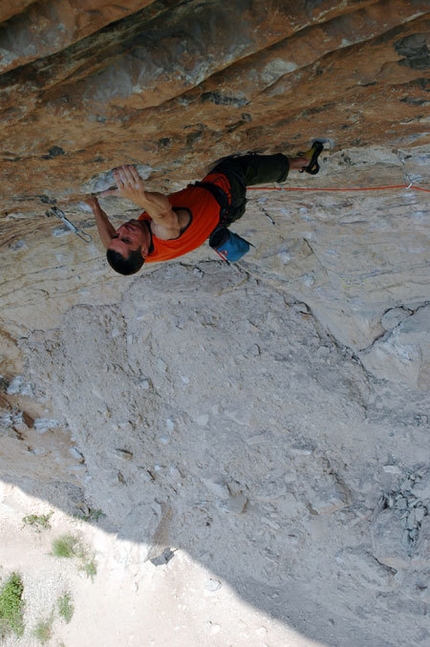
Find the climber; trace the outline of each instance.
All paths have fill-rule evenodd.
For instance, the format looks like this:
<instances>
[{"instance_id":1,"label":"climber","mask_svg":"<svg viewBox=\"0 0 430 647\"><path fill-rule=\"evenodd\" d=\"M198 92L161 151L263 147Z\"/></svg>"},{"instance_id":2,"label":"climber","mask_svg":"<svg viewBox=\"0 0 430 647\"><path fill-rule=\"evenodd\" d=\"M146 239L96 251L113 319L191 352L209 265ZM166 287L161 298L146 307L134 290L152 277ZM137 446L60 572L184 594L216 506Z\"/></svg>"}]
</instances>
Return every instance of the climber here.
<instances>
[{"instance_id":1,"label":"climber","mask_svg":"<svg viewBox=\"0 0 430 647\"><path fill-rule=\"evenodd\" d=\"M117 168L114 172L116 188L102 192L102 196L113 195L129 199L145 211L136 219L132 219L115 229L102 209L96 196L86 199L94 214L99 235L107 253L107 260L114 270L127 276L138 271L144 263L164 261L178 257L197 248L209 238L209 243L224 260L238 260L249 248L249 243L227 229L231 223L239 219L245 211L247 186L272 182L284 182L290 170L306 171L312 174L317 173L319 168L317 158L323 148L321 142L315 142L310 150L290 159L283 154L265 155L251 154L227 157L219 161L203 180L170 195L147 191L134 166L127 165Z\"/></svg>"}]
</instances>

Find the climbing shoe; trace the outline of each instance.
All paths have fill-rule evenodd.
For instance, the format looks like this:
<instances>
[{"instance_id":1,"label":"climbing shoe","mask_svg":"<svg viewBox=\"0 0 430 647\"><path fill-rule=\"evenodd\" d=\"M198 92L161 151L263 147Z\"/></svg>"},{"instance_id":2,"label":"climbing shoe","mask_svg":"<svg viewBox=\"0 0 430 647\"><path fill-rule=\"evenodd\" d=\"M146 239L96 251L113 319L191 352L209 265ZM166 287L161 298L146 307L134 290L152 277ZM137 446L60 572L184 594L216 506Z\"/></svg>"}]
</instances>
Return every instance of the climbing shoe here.
<instances>
[{"instance_id":1,"label":"climbing shoe","mask_svg":"<svg viewBox=\"0 0 430 647\"><path fill-rule=\"evenodd\" d=\"M303 153L298 153L298 157L305 157L309 159L309 164L301 169L300 168L300 172L306 172L312 175L316 175L319 170L318 158L320 154L323 150L323 144L319 141L315 141L312 146L309 150Z\"/></svg>"}]
</instances>

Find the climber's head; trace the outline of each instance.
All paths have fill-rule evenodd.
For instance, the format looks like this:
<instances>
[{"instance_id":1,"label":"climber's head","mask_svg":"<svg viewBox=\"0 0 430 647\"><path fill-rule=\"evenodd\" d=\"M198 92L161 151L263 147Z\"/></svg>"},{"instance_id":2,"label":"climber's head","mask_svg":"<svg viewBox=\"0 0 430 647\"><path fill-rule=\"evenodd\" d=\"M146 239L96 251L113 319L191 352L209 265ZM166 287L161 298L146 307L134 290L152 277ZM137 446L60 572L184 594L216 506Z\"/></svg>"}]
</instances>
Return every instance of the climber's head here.
<instances>
[{"instance_id":1,"label":"climber's head","mask_svg":"<svg viewBox=\"0 0 430 647\"><path fill-rule=\"evenodd\" d=\"M151 234L147 221L130 220L119 227L116 231L109 244L106 255L109 265L116 271L124 275L129 275L135 273L141 268L148 253L151 242Z\"/></svg>"}]
</instances>

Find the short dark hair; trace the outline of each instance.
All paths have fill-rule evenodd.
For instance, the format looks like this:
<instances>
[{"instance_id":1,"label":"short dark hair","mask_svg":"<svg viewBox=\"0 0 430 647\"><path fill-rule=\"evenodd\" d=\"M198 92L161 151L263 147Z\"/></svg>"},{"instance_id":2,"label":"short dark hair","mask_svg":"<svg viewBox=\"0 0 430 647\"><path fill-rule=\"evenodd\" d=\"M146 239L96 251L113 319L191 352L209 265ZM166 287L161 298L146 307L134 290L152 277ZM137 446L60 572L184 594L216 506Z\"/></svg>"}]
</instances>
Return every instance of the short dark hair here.
<instances>
[{"instance_id":1,"label":"short dark hair","mask_svg":"<svg viewBox=\"0 0 430 647\"><path fill-rule=\"evenodd\" d=\"M123 257L120 253L110 249L107 250L106 257L109 264L115 271L123 275L130 275L135 273L141 268L144 263L144 259L141 254L141 248L130 252L128 257Z\"/></svg>"}]
</instances>

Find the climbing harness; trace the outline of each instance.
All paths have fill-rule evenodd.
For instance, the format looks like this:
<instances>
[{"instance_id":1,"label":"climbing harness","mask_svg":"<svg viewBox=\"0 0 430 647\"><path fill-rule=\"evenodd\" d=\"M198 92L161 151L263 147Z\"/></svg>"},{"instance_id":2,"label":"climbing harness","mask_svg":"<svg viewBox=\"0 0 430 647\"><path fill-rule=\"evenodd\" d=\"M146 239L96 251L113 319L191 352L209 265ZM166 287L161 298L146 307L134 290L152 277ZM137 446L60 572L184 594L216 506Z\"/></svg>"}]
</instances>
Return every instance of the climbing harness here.
<instances>
[{"instance_id":1,"label":"climbing harness","mask_svg":"<svg viewBox=\"0 0 430 647\"><path fill-rule=\"evenodd\" d=\"M205 189L211 193L220 206L220 221L224 223L230 213L232 206L229 202L229 200L226 192L217 185L209 182L199 181L200 182L195 182L193 186L196 186Z\"/></svg>"},{"instance_id":2,"label":"climbing harness","mask_svg":"<svg viewBox=\"0 0 430 647\"><path fill-rule=\"evenodd\" d=\"M225 224L233 209L232 205L226 192L217 185L209 182L196 182L194 185L205 189L211 193L220 206L220 223L211 234L209 238L209 245L224 261L231 262L235 262L244 256L249 250L252 244L237 234L229 230Z\"/></svg>"},{"instance_id":3,"label":"climbing harness","mask_svg":"<svg viewBox=\"0 0 430 647\"><path fill-rule=\"evenodd\" d=\"M48 217L53 215L60 219L63 223L79 237L87 243L92 243L92 236L77 227L69 220L61 209L55 206L54 205L51 209L45 212Z\"/></svg>"}]
</instances>

